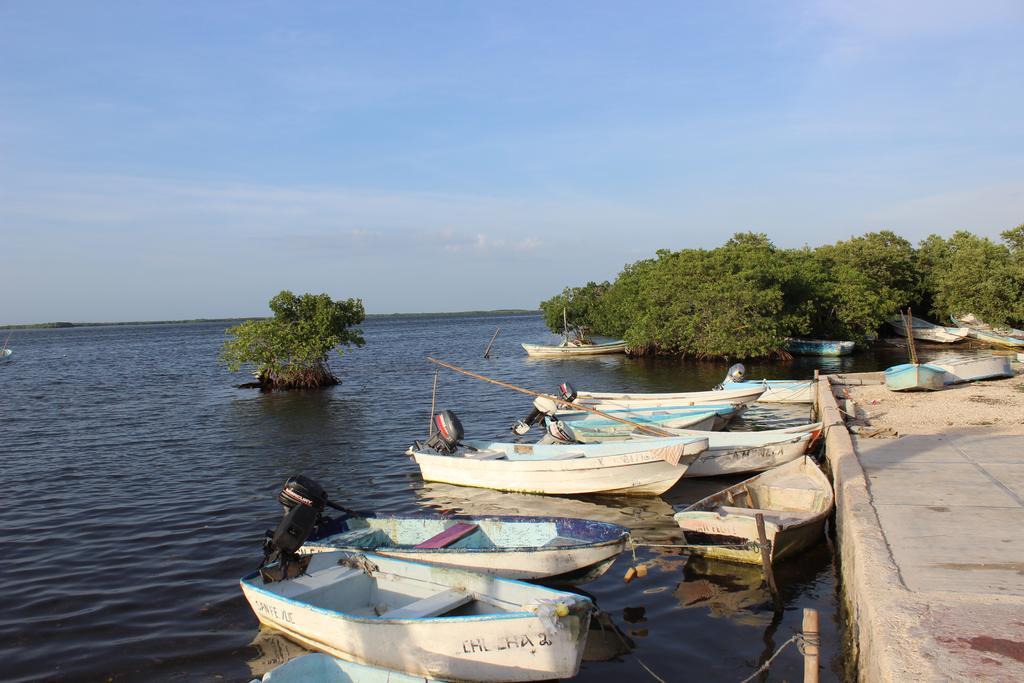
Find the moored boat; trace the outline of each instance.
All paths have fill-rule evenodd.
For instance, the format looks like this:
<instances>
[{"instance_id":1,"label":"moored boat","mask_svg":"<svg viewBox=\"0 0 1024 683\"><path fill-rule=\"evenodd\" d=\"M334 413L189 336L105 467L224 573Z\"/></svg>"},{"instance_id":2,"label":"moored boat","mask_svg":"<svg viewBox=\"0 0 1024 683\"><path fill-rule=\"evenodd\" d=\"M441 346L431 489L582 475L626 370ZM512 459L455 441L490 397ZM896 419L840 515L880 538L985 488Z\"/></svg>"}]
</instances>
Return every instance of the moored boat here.
<instances>
[{"instance_id":1,"label":"moored boat","mask_svg":"<svg viewBox=\"0 0 1024 683\"><path fill-rule=\"evenodd\" d=\"M254 572L241 579L242 590L259 621L298 643L337 657L420 676L452 680L526 681L573 677L578 671L594 604L583 596L492 576L375 555L338 551L311 554L302 574L271 581L266 570Z\"/></svg>"},{"instance_id":2,"label":"moored boat","mask_svg":"<svg viewBox=\"0 0 1024 683\"><path fill-rule=\"evenodd\" d=\"M722 384L725 389L762 386L767 390L756 400L762 403L814 403L813 380L775 380L763 379L761 380L746 380L738 382L728 381Z\"/></svg>"},{"instance_id":3,"label":"moored boat","mask_svg":"<svg viewBox=\"0 0 1024 683\"><path fill-rule=\"evenodd\" d=\"M917 340L939 343L954 343L962 341L969 336L969 329L965 327L944 327L910 315L910 328L913 338ZM897 334L907 337L907 324L904 316L898 315L887 321Z\"/></svg>"},{"instance_id":4,"label":"moored boat","mask_svg":"<svg viewBox=\"0 0 1024 683\"><path fill-rule=\"evenodd\" d=\"M791 354L809 356L844 356L853 353L855 346L855 342L851 341L821 340L791 338L786 340L785 347Z\"/></svg>"},{"instance_id":5,"label":"moored boat","mask_svg":"<svg viewBox=\"0 0 1024 683\"><path fill-rule=\"evenodd\" d=\"M581 391L577 393L576 403L603 410L667 407L681 407L699 405L730 404L737 405L757 401L768 388L758 385L733 389L687 392L665 393L629 393L607 392L589 392Z\"/></svg>"},{"instance_id":6,"label":"moored boat","mask_svg":"<svg viewBox=\"0 0 1024 683\"><path fill-rule=\"evenodd\" d=\"M535 516L446 516L421 513L414 515L347 515L318 526L304 548L316 552L344 549L355 552L370 552L391 557L475 571L504 578L527 580L539 579L549 583L581 583L595 579L606 571L625 547L629 533L627 529L615 524L584 519Z\"/></svg>"},{"instance_id":7,"label":"moored boat","mask_svg":"<svg viewBox=\"0 0 1024 683\"><path fill-rule=\"evenodd\" d=\"M916 363L908 363L887 368L884 373L886 387L892 391L932 391L944 389L946 371L936 365Z\"/></svg>"},{"instance_id":8,"label":"moored boat","mask_svg":"<svg viewBox=\"0 0 1024 683\"><path fill-rule=\"evenodd\" d=\"M929 361L929 365L942 369L945 373L944 380L945 384L954 384L987 379L1008 378L1014 376L1010 363L1010 359L1006 356L983 354L964 354L944 356Z\"/></svg>"},{"instance_id":9,"label":"moored boat","mask_svg":"<svg viewBox=\"0 0 1024 683\"><path fill-rule=\"evenodd\" d=\"M571 357L610 354L626 353L626 344L623 340L604 343L594 343L590 344L570 341L564 341L558 345L549 345L522 343L521 346L530 357Z\"/></svg>"},{"instance_id":10,"label":"moored boat","mask_svg":"<svg viewBox=\"0 0 1024 683\"><path fill-rule=\"evenodd\" d=\"M12 350L8 348L3 348L5 349L0 350L0 362L4 362L10 360L12 356Z\"/></svg>"},{"instance_id":11,"label":"moored boat","mask_svg":"<svg viewBox=\"0 0 1024 683\"><path fill-rule=\"evenodd\" d=\"M1011 337L1015 339L1024 340L1024 330L1019 329L1008 326L994 326L981 320L973 314L968 313L957 316L951 316L952 321L961 326L971 329L989 332L1002 337Z\"/></svg>"},{"instance_id":12,"label":"moored boat","mask_svg":"<svg viewBox=\"0 0 1024 683\"><path fill-rule=\"evenodd\" d=\"M679 512L673 517L684 531L685 543L702 546L691 551L715 558L748 563L761 563L761 554L757 545L758 537L756 514L762 514L767 538L771 545L770 560L774 562L797 553L820 539L834 500L831 483L811 458L804 457L765 472L703 499Z\"/></svg>"},{"instance_id":13,"label":"moored boat","mask_svg":"<svg viewBox=\"0 0 1024 683\"><path fill-rule=\"evenodd\" d=\"M639 424L661 427L697 429L717 431L722 429L747 409L745 405L736 406L729 404L710 405L680 406L663 406L649 407L641 405L630 409L613 408L600 410L607 415ZM609 432L628 433L635 429L633 425L626 424L589 412L569 410L558 410L555 414L559 421L576 424L584 423L592 427L607 427Z\"/></svg>"}]
</instances>

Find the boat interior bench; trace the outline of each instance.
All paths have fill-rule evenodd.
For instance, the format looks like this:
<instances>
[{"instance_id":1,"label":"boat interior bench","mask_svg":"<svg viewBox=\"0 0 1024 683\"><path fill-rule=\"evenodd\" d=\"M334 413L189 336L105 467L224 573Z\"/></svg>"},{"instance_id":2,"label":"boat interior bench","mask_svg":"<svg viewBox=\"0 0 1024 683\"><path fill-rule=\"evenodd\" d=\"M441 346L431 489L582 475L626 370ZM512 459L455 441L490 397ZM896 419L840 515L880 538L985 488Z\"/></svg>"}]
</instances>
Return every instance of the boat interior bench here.
<instances>
[{"instance_id":1,"label":"boat interior bench","mask_svg":"<svg viewBox=\"0 0 1024 683\"><path fill-rule=\"evenodd\" d=\"M507 455L504 451L494 450L480 450L476 451L467 451L463 454L463 458L477 460L489 460L506 459Z\"/></svg>"},{"instance_id":2,"label":"boat interior bench","mask_svg":"<svg viewBox=\"0 0 1024 683\"><path fill-rule=\"evenodd\" d=\"M382 616L389 619L414 619L429 618L442 615L455 609L473 600L475 595L464 590L456 589L451 589L446 591L432 595L409 604L403 607L385 612Z\"/></svg>"},{"instance_id":3,"label":"boat interior bench","mask_svg":"<svg viewBox=\"0 0 1024 683\"><path fill-rule=\"evenodd\" d=\"M445 548L453 544L459 540L477 531L480 527L476 524L464 523L458 523L450 527L414 546L416 549L440 549Z\"/></svg>"},{"instance_id":4,"label":"boat interior bench","mask_svg":"<svg viewBox=\"0 0 1024 683\"><path fill-rule=\"evenodd\" d=\"M742 515L752 517L758 514L762 514L765 521L778 525L799 523L808 520L815 516L813 512L789 510L778 510L736 507L722 505L715 509L721 514L736 515Z\"/></svg>"}]
</instances>

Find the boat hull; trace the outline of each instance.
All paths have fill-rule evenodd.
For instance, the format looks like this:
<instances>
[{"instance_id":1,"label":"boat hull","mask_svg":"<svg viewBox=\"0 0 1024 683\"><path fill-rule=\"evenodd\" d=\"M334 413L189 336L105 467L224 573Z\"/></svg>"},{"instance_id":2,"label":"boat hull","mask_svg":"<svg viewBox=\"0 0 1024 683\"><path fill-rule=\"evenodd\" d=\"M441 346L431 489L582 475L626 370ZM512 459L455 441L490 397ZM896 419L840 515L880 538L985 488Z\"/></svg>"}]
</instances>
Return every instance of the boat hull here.
<instances>
[{"instance_id":1,"label":"boat hull","mask_svg":"<svg viewBox=\"0 0 1024 683\"><path fill-rule=\"evenodd\" d=\"M663 393L588 392L578 392L575 403L603 409L652 408L666 406L686 407L684 406L727 404L738 405L754 402L767 390L761 386L744 387L737 389L710 391Z\"/></svg>"},{"instance_id":2,"label":"boat hull","mask_svg":"<svg viewBox=\"0 0 1024 683\"><path fill-rule=\"evenodd\" d=\"M826 520L824 516L819 519L783 528L765 519L765 534L771 545L771 562L774 563L795 555L818 542L822 536ZM723 518L714 512L687 513L684 523L677 518L685 533L744 539L752 542L758 538L756 520L752 517ZM711 545L702 547L694 552L710 558L752 564L762 564L761 549L754 547L744 549Z\"/></svg>"},{"instance_id":3,"label":"boat hull","mask_svg":"<svg viewBox=\"0 0 1024 683\"><path fill-rule=\"evenodd\" d=\"M600 355L626 353L626 342L617 342L613 343L576 346L557 346L522 343L522 347L530 357L543 357L556 358Z\"/></svg>"},{"instance_id":4,"label":"boat hull","mask_svg":"<svg viewBox=\"0 0 1024 683\"><path fill-rule=\"evenodd\" d=\"M855 348L855 343L850 341L789 339L786 342L786 350L795 355L816 356L843 356L852 354Z\"/></svg>"},{"instance_id":5,"label":"boat hull","mask_svg":"<svg viewBox=\"0 0 1024 683\"><path fill-rule=\"evenodd\" d=\"M354 552L369 552L389 557L478 572L507 579L544 581L550 583L574 582L579 583L597 578L607 570L625 547L629 531L621 526L591 520L548 517L515 517L427 516L418 515L405 517L374 517L345 520L345 531L339 528L305 544L301 550L312 552L343 550ZM389 539L409 540L415 545L447 527L460 522L475 524L488 539L499 545L495 547L460 547L460 542L444 548L397 547L380 544L376 534L369 543L350 542L349 524L361 524L356 528L382 529Z\"/></svg>"},{"instance_id":6,"label":"boat hull","mask_svg":"<svg viewBox=\"0 0 1024 683\"><path fill-rule=\"evenodd\" d=\"M261 679L262 683L308 683L314 681L318 683L427 683L427 679L420 676L412 676L394 671L348 661L319 653L310 653L291 660L266 673Z\"/></svg>"},{"instance_id":7,"label":"boat hull","mask_svg":"<svg viewBox=\"0 0 1024 683\"><path fill-rule=\"evenodd\" d=\"M745 387L766 386L766 390L756 401L763 403L813 403L815 398L813 388L814 384L812 380L804 381L766 380L751 380L740 382L729 382L724 385L727 389L731 387Z\"/></svg>"},{"instance_id":8,"label":"boat hull","mask_svg":"<svg viewBox=\"0 0 1024 683\"><path fill-rule=\"evenodd\" d=\"M263 586L257 572L241 580L243 593L261 623L308 647L343 659L420 676L452 681L530 681L572 677L578 672L593 606L587 598L529 585L537 607L532 610L448 617L404 618L364 617L303 602L301 591L292 598ZM379 584L414 575L441 588L455 586L486 600L501 600L506 593L522 593L526 584L366 554L365 558L382 569L376 575ZM566 616L556 616L553 611L555 601L568 606ZM324 553L318 556L333 563L334 553ZM298 582L302 577L281 583ZM503 584L513 584L511 591Z\"/></svg>"},{"instance_id":9,"label":"boat hull","mask_svg":"<svg viewBox=\"0 0 1024 683\"><path fill-rule=\"evenodd\" d=\"M886 387L892 391L934 391L943 389L945 384L945 372L942 368L926 364L903 364L887 368L884 373Z\"/></svg>"},{"instance_id":10,"label":"boat hull","mask_svg":"<svg viewBox=\"0 0 1024 683\"><path fill-rule=\"evenodd\" d=\"M812 436L809 434L780 443L768 444L761 446L739 447L713 447L700 454L687 470L684 478L694 478L723 476L761 472L792 461L805 455Z\"/></svg>"},{"instance_id":11,"label":"boat hull","mask_svg":"<svg viewBox=\"0 0 1024 683\"><path fill-rule=\"evenodd\" d=\"M929 365L942 369L945 373L944 380L946 384L954 384L987 379L1008 378L1014 376L1008 357L991 355L958 355L940 358L930 361Z\"/></svg>"},{"instance_id":12,"label":"boat hull","mask_svg":"<svg viewBox=\"0 0 1024 683\"><path fill-rule=\"evenodd\" d=\"M697 454L683 456L681 446L668 446L622 455L555 461L509 461L493 460L475 461L456 457L417 452L412 455L420 468L423 480L513 492L557 495L568 495L594 493L609 493L627 495L658 495L668 490L682 478L687 468ZM671 464L670 460L676 456L679 464Z\"/></svg>"}]
</instances>

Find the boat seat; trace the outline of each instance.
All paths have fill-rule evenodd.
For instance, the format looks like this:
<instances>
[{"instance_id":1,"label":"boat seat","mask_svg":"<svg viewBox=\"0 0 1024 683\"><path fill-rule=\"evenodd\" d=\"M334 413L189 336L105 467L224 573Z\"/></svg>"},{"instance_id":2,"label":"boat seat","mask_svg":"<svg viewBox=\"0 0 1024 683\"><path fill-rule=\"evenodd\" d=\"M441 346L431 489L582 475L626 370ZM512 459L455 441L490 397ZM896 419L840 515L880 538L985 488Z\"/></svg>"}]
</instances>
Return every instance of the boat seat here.
<instances>
[{"instance_id":1,"label":"boat seat","mask_svg":"<svg viewBox=\"0 0 1024 683\"><path fill-rule=\"evenodd\" d=\"M507 454L503 451L497 450L481 450L477 451L468 451L463 454L464 458L477 460L494 460L507 458Z\"/></svg>"},{"instance_id":2,"label":"boat seat","mask_svg":"<svg viewBox=\"0 0 1024 683\"><path fill-rule=\"evenodd\" d=\"M584 453L577 451L573 451L571 452L565 452L555 455L548 457L543 458L543 460L563 460L583 458L586 457Z\"/></svg>"},{"instance_id":3,"label":"boat seat","mask_svg":"<svg viewBox=\"0 0 1024 683\"><path fill-rule=\"evenodd\" d=\"M451 589L446 591L432 595L409 604L403 607L385 612L382 616L389 619L423 619L442 615L455 609L473 600L474 594L458 589Z\"/></svg>"},{"instance_id":4,"label":"boat seat","mask_svg":"<svg viewBox=\"0 0 1024 683\"><path fill-rule=\"evenodd\" d=\"M461 523L457 523L428 539L414 546L416 549L439 549L447 547L464 537L478 530L478 524Z\"/></svg>"},{"instance_id":5,"label":"boat seat","mask_svg":"<svg viewBox=\"0 0 1024 683\"><path fill-rule=\"evenodd\" d=\"M752 518L759 513L763 515L765 521L774 523L778 525L783 524L791 524L805 521L815 516L814 512L749 508L726 506L719 506L716 510L719 514L738 515L748 516Z\"/></svg>"}]
</instances>

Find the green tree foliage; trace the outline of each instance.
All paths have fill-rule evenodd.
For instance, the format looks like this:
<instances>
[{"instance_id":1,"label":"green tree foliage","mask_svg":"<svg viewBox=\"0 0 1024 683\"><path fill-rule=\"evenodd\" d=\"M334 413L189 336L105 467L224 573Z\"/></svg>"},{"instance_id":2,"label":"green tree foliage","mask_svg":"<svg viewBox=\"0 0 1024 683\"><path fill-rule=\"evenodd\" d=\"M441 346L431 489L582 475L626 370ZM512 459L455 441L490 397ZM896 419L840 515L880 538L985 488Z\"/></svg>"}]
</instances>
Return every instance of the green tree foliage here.
<instances>
[{"instance_id":1,"label":"green tree foliage","mask_svg":"<svg viewBox=\"0 0 1024 683\"><path fill-rule=\"evenodd\" d=\"M569 313L571 325L584 326L598 334L624 338L633 352L730 359L781 355L787 336L866 341L881 332L892 315L909 306L945 321L950 313L971 312L995 324L1020 324L1024 317L1024 225L1004 232L1002 245L963 231L946 240L933 234L916 248L908 241L890 231L875 232L813 249L779 249L762 233L739 233L717 249L658 250L656 257L627 264L614 282L567 289L541 304L549 328L561 332L563 305Z\"/></svg>"},{"instance_id":2,"label":"green tree foliage","mask_svg":"<svg viewBox=\"0 0 1024 683\"><path fill-rule=\"evenodd\" d=\"M601 298L609 286L608 282L600 283L590 282L582 287L572 287L564 289L563 292L541 303L540 307L548 328L559 334L565 333L578 339L586 340L598 321ZM564 329L567 323L569 329Z\"/></svg>"},{"instance_id":3,"label":"green tree foliage","mask_svg":"<svg viewBox=\"0 0 1024 683\"><path fill-rule=\"evenodd\" d=\"M362 346L365 342L359 329L353 328L364 320L365 313L361 299L351 299L335 301L327 294L304 294L298 297L286 289L273 298L269 305L275 317L259 320L251 320L226 330L232 338L225 340L220 357L233 372L248 364L256 365L261 385L277 388L312 388L336 384L338 380L329 369L328 360L329 351L336 349L339 356L343 353L342 346Z\"/></svg>"}]
</instances>

